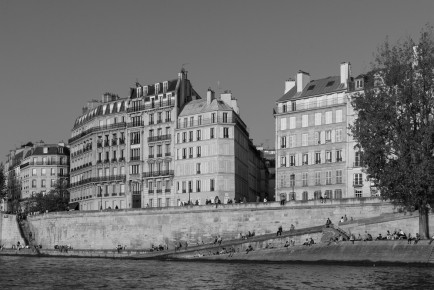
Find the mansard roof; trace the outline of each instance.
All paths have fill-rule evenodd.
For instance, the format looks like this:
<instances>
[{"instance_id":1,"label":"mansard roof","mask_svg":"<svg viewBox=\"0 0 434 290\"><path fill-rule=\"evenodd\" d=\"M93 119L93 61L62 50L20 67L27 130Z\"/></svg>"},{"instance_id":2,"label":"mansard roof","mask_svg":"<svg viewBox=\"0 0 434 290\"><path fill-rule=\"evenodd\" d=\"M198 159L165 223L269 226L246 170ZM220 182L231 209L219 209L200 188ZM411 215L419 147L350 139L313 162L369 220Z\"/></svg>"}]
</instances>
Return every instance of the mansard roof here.
<instances>
[{"instance_id":1,"label":"mansard roof","mask_svg":"<svg viewBox=\"0 0 434 290\"><path fill-rule=\"evenodd\" d=\"M223 101L219 99L216 99L212 100L210 104L208 104L206 99L197 99L199 100L194 100L186 104L182 110L179 116L180 117L191 115L199 114L207 112L218 111L232 111L232 108Z\"/></svg>"},{"instance_id":2,"label":"mansard roof","mask_svg":"<svg viewBox=\"0 0 434 290\"><path fill-rule=\"evenodd\" d=\"M90 110L88 110L88 112L81 116L76 119L73 129L74 129L80 126L96 117L125 112L127 107L128 107L128 100L126 99L122 99L106 103L102 103L97 107Z\"/></svg>"},{"instance_id":3,"label":"mansard roof","mask_svg":"<svg viewBox=\"0 0 434 290\"><path fill-rule=\"evenodd\" d=\"M163 92L163 83L165 82L158 82L160 83L156 83L148 85L147 86L147 94L144 94L142 89L142 94L141 96L137 96L137 89L135 88L130 88L130 99L133 99L144 96L142 97L151 96L157 94L162 94ZM178 80L179 79L172 79L174 80L170 80L166 81L168 82L167 92L175 91ZM159 87L159 91L155 93L155 84L160 84ZM146 86L141 86L142 88Z\"/></svg>"},{"instance_id":4,"label":"mansard roof","mask_svg":"<svg viewBox=\"0 0 434 290\"><path fill-rule=\"evenodd\" d=\"M341 91L346 89L344 84L340 84L340 76L331 76L322 79L314 80L310 81L305 87L302 92L297 92L297 86L295 86L280 98L277 102L285 102L289 100L298 99L306 97L319 95L331 93Z\"/></svg>"}]
</instances>

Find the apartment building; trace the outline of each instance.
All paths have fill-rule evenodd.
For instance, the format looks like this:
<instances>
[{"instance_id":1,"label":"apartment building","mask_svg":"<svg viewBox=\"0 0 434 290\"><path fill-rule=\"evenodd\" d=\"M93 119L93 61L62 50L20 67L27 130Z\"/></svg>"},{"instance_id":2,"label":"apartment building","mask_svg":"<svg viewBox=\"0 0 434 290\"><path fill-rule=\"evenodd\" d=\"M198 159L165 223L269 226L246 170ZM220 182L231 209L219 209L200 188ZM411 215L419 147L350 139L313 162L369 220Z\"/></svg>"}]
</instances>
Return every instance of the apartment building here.
<instances>
[{"instance_id":1,"label":"apartment building","mask_svg":"<svg viewBox=\"0 0 434 290\"><path fill-rule=\"evenodd\" d=\"M16 208L20 202L33 196L38 193L47 193L56 186L59 181L68 183L69 179L69 148L62 142L55 144L46 144L42 141L33 143L29 142L16 149L10 151L5 162L5 169L7 177L7 181L9 208L5 202L3 210L17 210L17 208L11 209L11 202L15 200L14 205Z\"/></svg>"},{"instance_id":2,"label":"apartment building","mask_svg":"<svg viewBox=\"0 0 434 290\"><path fill-rule=\"evenodd\" d=\"M274 111L276 134L276 200L303 200L316 199L321 197L334 198L365 197L375 193L362 170L359 149L355 148L356 143L351 137L348 127L354 119L355 115L351 105L351 100L355 92L355 83L351 75L350 64L345 62L340 65L340 75L328 77L312 81L308 73L299 70L296 76L296 80L290 79L286 81L284 94L276 103L276 107ZM363 89L361 85L356 89Z\"/></svg>"},{"instance_id":3,"label":"apartment building","mask_svg":"<svg viewBox=\"0 0 434 290\"><path fill-rule=\"evenodd\" d=\"M69 141L71 149L71 182L70 193L72 206L82 210L137 208L148 206L150 195L158 194L164 202L164 207L172 204L173 164L171 155L173 151L173 128L179 108L187 102L199 97L192 87L186 73L183 69L176 79L143 86L136 82L136 88L131 88L129 97L124 98L108 93L104 94L101 101L93 100L83 109L83 113L75 122ZM149 206L163 206L161 203Z\"/></svg>"},{"instance_id":4,"label":"apartment building","mask_svg":"<svg viewBox=\"0 0 434 290\"><path fill-rule=\"evenodd\" d=\"M178 204L190 201L194 203L205 204L207 199L214 201L217 196L223 204L230 200L235 201L256 201L256 196L260 195L261 162L260 155L249 139L247 127L240 117L237 101L230 92L226 91L217 98L212 90L208 89L206 99L188 102L178 115L175 149L176 154L175 167L175 191Z\"/></svg>"}]
</instances>

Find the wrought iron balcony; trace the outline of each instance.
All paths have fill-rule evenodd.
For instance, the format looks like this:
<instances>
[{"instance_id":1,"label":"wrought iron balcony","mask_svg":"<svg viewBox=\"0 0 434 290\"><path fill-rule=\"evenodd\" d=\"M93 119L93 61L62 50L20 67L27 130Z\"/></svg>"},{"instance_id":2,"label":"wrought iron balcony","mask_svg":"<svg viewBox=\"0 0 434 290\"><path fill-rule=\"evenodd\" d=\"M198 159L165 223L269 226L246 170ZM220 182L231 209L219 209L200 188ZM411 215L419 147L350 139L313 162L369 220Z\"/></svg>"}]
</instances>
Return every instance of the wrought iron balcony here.
<instances>
[{"instance_id":1,"label":"wrought iron balcony","mask_svg":"<svg viewBox=\"0 0 434 290\"><path fill-rule=\"evenodd\" d=\"M155 142L160 141L171 140L171 135L169 134L165 134L167 135L164 135L148 137L148 142Z\"/></svg>"},{"instance_id":2,"label":"wrought iron balcony","mask_svg":"<svg viewBox=\"0 0 434 290\"><path fill-rule=\"evenodd\" d=\"M164 170L160 171L144 172L142 174L144 178L149 177L167 176L171 176L174 175L174 170Z\"/></svg>"}]
</instances>

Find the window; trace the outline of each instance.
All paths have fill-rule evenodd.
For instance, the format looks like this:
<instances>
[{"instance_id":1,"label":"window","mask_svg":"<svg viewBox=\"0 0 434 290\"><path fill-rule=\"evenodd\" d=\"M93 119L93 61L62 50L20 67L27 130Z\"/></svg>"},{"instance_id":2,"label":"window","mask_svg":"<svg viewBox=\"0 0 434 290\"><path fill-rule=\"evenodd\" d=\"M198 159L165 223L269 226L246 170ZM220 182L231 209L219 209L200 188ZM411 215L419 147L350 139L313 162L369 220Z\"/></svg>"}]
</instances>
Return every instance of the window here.
<instances>
[{"instance_id":1,"label":"window","mask_svg":"<svg viewBox=\"0 0 434 290\"><path fill-rule=\"evenodd\" d=\"M214 130L215 132L214 128L210 128L210 138L213 139L214 137Z\"/></svg>"},{"instance_id":2,"label":"window","mask_svg":"<svg viewBox=\"0 0 434 290\"><path fill-rule=\"evenodd\" d=\"M342 140L342 129L336 129L335 134L335 142L341 142Z\"/></svg>"},{"instance_id":3,"label":"window","mask_svg":"<svg viewBox=\"0 0 434 290\"><path fill-rule=\"evenodd\" d=\"M37 174L37 169L33 168L32 171L32 176L36 176Z\"/></svg>"},{"instance_id":4,"label":"window","mask_svg":"<svg viewBox=\"0 0 434 290\"><path fill-rule=\"evenodd\" d=\"M224 127L223 130L223 138L229 138L229 128L228 127Z\"/></svg>"},{"instance_id":5,"label":"window","mask_svg":"<svg viewBox=\"0 0 434 290\"><path fill-rule=\"evenodd\" d=\"M326 143L328 143L332 141L332 133L331 135L332 131L331 130L327 130L326 132L325 130L325 139Z\"/></svg>"},{"instance_id":6,"label":"window","mask_svg":"<svg viewBox=\"0 0 434 290\"><path fill-rule=\"evenodd\" d=\"M331 151L327 151L325 152L326 156L326 163L328 163L332 162L332 153Z\"/></svg>"},{"instance_id":7,"label":"window","mask_svg":"<svg viewBox=\"0 0 434 290\"><path fill-rule=\"evenodd\" d=\"M308 146L308 135L309 134L306 133L302 134L302 146Z\"/></svg>"},{"instance_id":8,"label":"window","mask_svg":"<svg viewBox=\"0 0 434 290\"><path fill-rule=\"evenodd\" d=\"M51 186L52 188L55 187L55 179L51 179Z\"/></svg>"},{"instance_id":9,"label":"window","mask_svg":"<svg viewBox=\"0 0 434 290\"><path fill-rule=\"evenodd\" d=\"M166 111L166 120L164 121L169 122L171 121L171 112L170 111Z\"/></svg>"},{"instance_id":10,"label":"window","mask_svg":"<svg viewBox=\"0 0 434 290\"><path fill-rule=\"evenodd\" d=\"M290 177L290 187L292 187L292 189L295 185L295 174L291 174Z\"/></svg>"},{"instance_id":11,"label":"window","mask_svg":"<svg viewBox=\"0 0 434 290\"><path fill-rule=\"evenodd\" d=\"M289 120L290 124L289 122L289 129L295 129L296 127L296 117L290 117Z\"/></svg>"},{"instance_id":12,"label":"window","mask_svg":"<svg viewBox=\"0 0 434 290\"><path fill-rule=\"evenodd\" d=\"M150 129L152 130L149 130L149 137L153 137L154 130Z\"/></svg>"},{"instance_id":13,"label":"window","mask_svg":"<svg viewBox=\"0 0 434 290\"><path fill-rule=\"evenodd\" d=\"M177 143L180 143L180 133L177 133Z\"/></svg>"},{"instance_id":14,"label":"window","mask_svg":"<svg viewBox=\"0 0 434 290\"><path fill-rule=\"evenodd\" d=\"M318 131L314 133L314 143L315 145L320 144L321 144L321 132Z\"/></svg>"},{"instance_id":15,"label":"window","mask_svg":"<svg viewBox=\"0 0 434 290\"><path fill-rule=\"evenodd\" d=\"M282 117L280 121L281 121L281 130L286 130L287 129L286 125L287 123L286 122L286 118Z\"/></svg>"},{"instance_id":16,"label":"window","mask_svg":"<svg viewBox=\"0 0 434 290\"><path fill-rule=\"evenodd\" d=\"M308 165L308 153L304 153L302 156L302 165Z\"/></svg>"},{"instance_id":17,"label":"window","mask_svg":"<svg viewBox=\"0 0 434 290\"><path fill-rule=\"evenodd\" d=\"M41 175L44 176L46 175L46 168L42 168L41 171Z\"/></svg>"},{"instance_id":18,"label":"window","mask_svg":"<svg viewBox=\"0 0 434 290\"><path fill-rule=\"evenodd\" d=\"M210 182L210 191L214 191L215 189L215 179L211 179Z\"/></svg>"},{"instance_id":19,"label":"window","mask_svg":"<svg viewBox=\"0 0 434 290\"><path fill-rule=\"evenodd\" d=\"M36 181L34 178L32 181L32 188L36 188Z\"/></svg>"},{"instance_id":20,"label":"window","mask_svg":"<svg viewBox=\"0 0 434 290\"><path fill-rule=\"evenodd\" d=\"M342 151L341 149L337 149L336 152L336 162L342 162Z\"/></svg>"},{"instance_id":21,"label":"window","mask_svg":"<svg viewBox=\"0 0 434 290\"><path fill-rule=\"evenodd\" d=\"M135 175L139 174L139 165L131 165L130 168L130 174Z\"/></svg>"},{"instance_id":22,"label":"window","mask_svg":"<svg viewBox=\"0 0 434 290\"><path fill-rule=\"evenodd\" d=\"M308 200L308 192L306 191L305 190L302 194L302 200Z\"/></svg>"},{"instance_id":23,"label":"window","mask_svg":"<svg viewBox=\"0 0 434 290\"><path fill-rule=\"evenodd\" d=\"M228 113L223 113L223 123L228 123Z\"/></svg>"},{"instance_id":24,"label":"window","mask_svg":"<svg viewBox=\"0 0 434 290\"><path fill-rule=\"evenodd\" d=\"M291 104L292 111L296 111L296 102L294 101L292 101Z\"/></svg>"},{"instance_id":25,"label":"window","mask_svg":"<svg viewBox=\"0 0 434 290\"><path fill-rule=\"evenodd\" d=\"M186 193L186 181L182 181L182 193Z\"/></svg>"},{"instance_id":26,"label":"window","mask_svg":"<svg viewBox=\"0 0 434 290\"><path fill-rule=\"evenodd\" d=\"M296 145L296 136L294 135L290 135L289 138L289 146L290 148L294 148Z\"/></svg>"},{"instance_id":27,"label":"window","mask_svg":"<svg viewBox=\"0 0 434 290\"><path fill-rule=\"evenodd\" d=\"M194 125L194 117L190 117L190 126L193 127Z\"/></svg>"},{"instance_id":28,"label":"window","mask_svg":"<svg viewBox=\"0 0 434 290\"><path fill-rule=\"evenodd\" d=\"M187 157L187 148L183 148L182 151L182 159L186 159Z\"/></svg>"},{"instance_id":29,"label":"window","mask_svg":"<svg viewBox=\"0 0 434 290\"><path fill-rule=\"evenodd\" d=\"M132 132L130 135L131 141L131 145L140 144L140 132Z\"/></svg>"},{"instance_id":30,"label":"window","mask_svg":"<svg viewBox=\"0 0 434 290\"><path fill-rule=\"evenodd\" d=\"M332 172L330 171L326 171L326 184L328 185L332 184L331 182L332 176Z\"/></svg>"},{"instance_id":31,"label":"window","mask_svg":"<svg viewBox=\"0 0 434 290\"><path fill-rule=\"evenodd\" d=\"M189 158L193 158L193 147L189 147Z\"/></svg>"},{"instance_id":32,"label":"window","mask_svg":"<svg viewBox=\"0 0 434 290\"><path fill-rule=\"evenodd\" d=\"M308 173L306 172L304 173L302 173L302 185L304 186L308 186Z\"/></svg>"},{"instance_id":33,"label":"window","mask_svg":"<svg viewBox=\"0 0 434 290\"><path fill-rule=\"evenodd\" d=\"M308 127L308 115L302 115L302 127Z\"/></svg>"},{"instance_id":34,"label":"window","mask_svg":"<svg viewBox=\"0 0 434 290\"><path fill-rule=\"evenodd\" d=\"M356 88L359 89L363 87L363 80L359 79L361 80L356 80Z\"/></svg>"},{"instance_id":35,"label":"window","mask_svg":"<svg viewBox=\"0 0 434 290\"><path fill-rule=\"evenodd\" d=\"M189 142L192 142L193 140L193 131L189 131Z\"/></svg>"},{"instance_id":36,"label":"window","mask_svg":"<svg viewBox=\"0 0 434 290\"><path fill-rule=\"evenodd\" d=\"M196 192L201 192L201 182L202 181L198 180L196 182Z\"/></svg>"},{"instance_id":37,"label":"window","mask_svg":"<svg viewBox=\"0 0 434 290\"><path fill-rule=\"evenodd\" d=\"M315 172L315 185L321 185L321 172Z\"/></svg>"},{"instance_id":38,"label":"window","mask_svg":"<svg viewBox=\"0 0 434 290\"><path fill-rule=\"evenodd\" d=\"M48 147L44 147L43 150L43 154L47 154L48 152Z\"/></svg>"},{"instance_id":39,"label":"window","mask_svg":"<svg viewBox=\"0 0 434 290\"><path fill-rule=\"evenodd\" d=\"M186 128L188 123L188 118L184 118L184 128Z\"/></svg>"},{"instance_id":40,"label":"window","mask_svg":"<svg viewBox=\"0 0 434 290\"><path fill-rule=\"evenodd\" d=\"M360 151L356 151L355 154L355 158L354 167L360 167L361 165L361 153Z\"/></svg>"},{"instance_id":41,"label":"window","mask_svg":"<svg viewBox=\"0 0 434 290\"><path fill-rule=\"evenodd\" d=\"M355 197L358 198L362 198L363 195L361 194L363 193L362 190L357 190L356 188L355 193Z\"/></svg>"},{"instance_id":42,"label":"window","mask_svg":"<svg viewBox=\"0 0 434 290\"><path fill-rule=\"evenodd\" d=\"M41 187L44 188L46 187L46 180L41 180Z\"/></svg>"},{"instance_id":43,"label":"window","mask_svg":"<svg viewBox=\"0 0 434 290\"><path fill-rule=\"evenodd\" d=\"M197 157L201 157L201 146L197 146L197 151L196 149L197 153Z\"/></svg>"},{"instance_id":44,"label":"window","mask_svg":"<svg viewBox=\"0 0 434 290\"><path fill-rule=\"evenodd\" d=\"M285 156L281 156L281 167L286 167L286 157Z\"/></svg>"},{"instance_id":45,"label":"window","mask_svg":"<svg viewBox=\"0 0 434 290\"><path fill-rule=\"evenodd\" d=\"M332 122L332 111L329 111L325 112L325 124L331 124Z\"/></svg>"},{"instance_id":46,"label":"window","mask_svg":"<svg viewBox=\"0 0 434 290\"><path fill-rule=\"evenodd\" d=\"M334 193L334 199L342 199L342 190L340 189L336 189Z\"/></svg>"},{"instance_id":47,"label":"window","mask_svg":"<svg viewBox=\"0 0 434 290\"><path fill-rule=\"evenodd\" d=\"M182 136L183 143L187 142L187 132L183 132L182 134L183 138Z\"/></svg>"},{"instance_id":48,"label":"window","mask_svg":"<svg viewBox=\"0 0 434 290\"><path fill-rule=\"evenodd\" d=\"M356 186L363 186L362 174L360 173L356 173L355 175L354 173L353 185Z\"/></svg>"},{"instance_id":49,"label":"window","mask_svg":"<svg viewBox=\"0 0 434 290\"><path fill-rule=\"evenodd\" d=\"M51 176L52 176L56 175L56 171L55 168L51 168L51 173L50 171Z\"/></svg>"},{"instance_id":50,"label":"window","mask_svg":"<svg viewBox=\"0 0 434 290\"><path fill-rule=\"evenodd\" d=\"M190 192L191 194L192 190L192 181L188 181L188 192Z\"/></svg>"},{"instance_id":51,"label":"window","mask_svg":"<svg viewBox=\"0 0 434 290\"><path fill-rule=\"evenodd\" d=\"M282 105L282 110L283 112L287 112L287 105L285 104Z\"/></svg>"},{"instance_id":52,"label":"window","mask_svg":"<svg viewBox=\"0 0 434 290\"><path fill-rule=\"evenodd\" d=\"M321 154L320 152L316 152L315 155L315 164L320 164L321 162Z\"/></svg>"},{"instance_id":53,"label":"window","mask_svg":"<svg viewBox=\"0 0 434 290\"><path fill-rule=\"evenodd\" d=\"M154 114L149 114L149 123L150 125L154 124Z\"/></svg>"},{"instance_id":54,"label":"window","mask_svg":"<svg viewBox=\"0 0 434 290\"><path fill-rule=\"evenodd\" d=\"M342 110L336 110L336 123L341 122L342 122Z\"/></svg>"},{"instance_id":55,"label":"window","mask_svg":"<svg viewBox=\"0 0 434 290\"><path fill-rule=\"evenodd\" d=\"M201 130L197 130L196 134L197 138L197 141L200 141L201 139Z\"/></svg>"},{"instance_id":56,"label":"window","mask_svg":"<svg viewBox=\"0 0 434 290\"><path fill-rule=\"evenodd\" d=\"M162 128L158 128L157 131L157 136L162 136Z\"/></svg>"},{"instance_id":57,"label":"window","mask_svg":"<svg viewBox=\"0 0 434 290\"><path fill-rule=\"evenodd\" d=\"M342 170L336 170L336 182L337 184L341 184L342 182Z\"/></svg>"},{"instance_id":58,"label":"window","mask_svg":"<svg viewBox=\"0 0 434 290\"><path fill-rule=\"evenodd\" d=\"M289 165L291 166L295 166L296 164L295 159L295 155L290 155L289 158Z\"/></svg>"},{"instance_id":59,"label":"window","mask_svg":"<svg viewBox=\"0 0 434 290\"><path fill-rule=\"evenodd\" d=\"M315 126L321 125L321 113L315 113Z\"/></svg>"},{"instance_id":60,"label":"window","mask_svg":"<svg viewBox=\"0 0 434 290\"><path fill-rule=\"evenodd\" d=\"M216 121L216 113L212 113L211 118L211 123L215 123Z\"/></svg>"},{"instance_id":61,"label":"window","mask_svg":"<svg viewBox=\"0 0 434 290\"><path fill-rule=\"evenodd\" d=\"M198 118L198 125L202 125L202 115L199 115Z\"/></svg>"}]
</instances>

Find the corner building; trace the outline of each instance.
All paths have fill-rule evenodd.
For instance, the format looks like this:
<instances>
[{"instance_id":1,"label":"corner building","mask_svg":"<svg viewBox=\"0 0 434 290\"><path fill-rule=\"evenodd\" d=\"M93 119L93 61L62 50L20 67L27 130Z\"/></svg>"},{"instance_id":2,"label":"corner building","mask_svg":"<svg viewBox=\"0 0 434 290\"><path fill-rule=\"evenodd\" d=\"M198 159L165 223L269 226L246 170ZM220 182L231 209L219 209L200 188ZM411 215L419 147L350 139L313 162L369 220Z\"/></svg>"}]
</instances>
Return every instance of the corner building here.
<instances>
[{"instance_id":1,"label":"corner building","mask_svg":"<svg viewBox=\"0 0 434 290\"><path fill-rule=\"evenodd\" d=\"M358 79L354 80L351 76L350 64L345 62L340 65L340 75L328 77L312 81L308 73L299 70L296 76L296 80L290 79L286 81L284 94L276 103L276 107L274 111L276 135L276 200L308 200L323 197L338 199L342 198L365 197L378 194L362 171L359 149L355 148L356 142L351 138L348 126L354 121L355 113L351 105L351 99L356 91L363 89L363 82Z\"/></svg>"}]
</instances>

